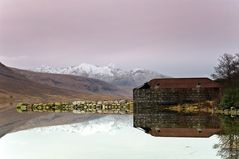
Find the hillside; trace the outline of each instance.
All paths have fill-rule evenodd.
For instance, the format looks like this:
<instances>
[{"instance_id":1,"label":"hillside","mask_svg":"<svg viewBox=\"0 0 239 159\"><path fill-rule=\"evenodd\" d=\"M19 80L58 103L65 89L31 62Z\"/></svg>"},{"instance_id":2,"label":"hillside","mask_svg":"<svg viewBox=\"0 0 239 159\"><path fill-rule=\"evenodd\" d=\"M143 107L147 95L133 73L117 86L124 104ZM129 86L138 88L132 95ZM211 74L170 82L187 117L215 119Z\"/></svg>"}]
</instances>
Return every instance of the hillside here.
<instances>
[{"instance_id":1,"label":"hillside","mask_svg":"<svg viewBox=\"0 0 239 159\"><path fill-rule=\"evenodd\" d=\"M96 80L78 77L69 76L65 75L56 75L36 73L16 69L12 69L0 63L0 103L3 103L7 101L35 101L33 102L42 101L57 101L70 100L82 98L87 99L109 99L118 97L119 99L118 89L104 82Z\"/></svg>"},{"instance_id":2,"label":"hillside","mask_svg":"<svg viewBox=\"0 0 239 159\"><path fill-rule=\"evenodd\" d=\"M91 93L100 93L118 96L130 96L132 95L128 92L124 90L119 88L116 86L100 80L96 79L79 76L62 74L44 73L29 71L17 69L12 69L23 75L27 78L38 83L39 83L53 87L55 87L78 92L78 91L82 92Z\"/></svg>"}]
</instances>

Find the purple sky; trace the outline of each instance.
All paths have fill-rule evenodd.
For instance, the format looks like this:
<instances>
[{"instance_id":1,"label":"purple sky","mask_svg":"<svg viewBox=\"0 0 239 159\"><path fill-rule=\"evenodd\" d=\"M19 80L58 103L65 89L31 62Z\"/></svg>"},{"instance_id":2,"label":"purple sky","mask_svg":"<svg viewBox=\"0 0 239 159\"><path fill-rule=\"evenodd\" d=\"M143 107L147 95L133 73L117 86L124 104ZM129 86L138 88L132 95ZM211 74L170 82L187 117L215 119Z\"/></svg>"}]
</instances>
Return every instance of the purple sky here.
<instances>
[{"instance_id":1,"label":"purple sky","mask_svg":"<svg viewBox=\"0 0 239 159\"><path fill-rule=\"evenodd\" d=\"M83 0L0 0L0 61L11 66L23 68L34 68L43 65L62 66L75 65L84 62L92 64L103 65L113 63L117 66L124 69L141 68L151 69L170 76L209 76L213 70L213 66L216 65L218 56L224 53L239 53L239 0Z\"/></svg>"}]
</instances>

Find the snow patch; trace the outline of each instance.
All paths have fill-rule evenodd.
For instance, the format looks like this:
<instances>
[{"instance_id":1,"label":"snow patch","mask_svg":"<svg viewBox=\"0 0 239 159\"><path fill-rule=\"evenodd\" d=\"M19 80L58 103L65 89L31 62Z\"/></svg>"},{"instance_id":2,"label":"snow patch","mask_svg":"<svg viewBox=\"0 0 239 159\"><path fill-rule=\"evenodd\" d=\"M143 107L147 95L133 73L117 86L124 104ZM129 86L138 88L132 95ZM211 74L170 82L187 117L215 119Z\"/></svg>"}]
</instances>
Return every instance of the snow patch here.
<instances>
[{"instance_id":1,"label":"snow patch","mask_svg":"<svg viewBox=\"0 0 239 159\"><path fill-rule=\"evenodd\" d=\"M138 68L128 71L115 67L115 65L111 63L110 64L105 66L101 66L93 65L85 63L83 63L79 65L66 67L58 68L47 66L43 66L32 71L41 72L53 73L62 74L66 74L82 76L101 80L118 85L128 85L135 86L140 85L154 78L163 78L167 76L165 76L156 72L140 68Z\"/></svg>"}]
</instances>

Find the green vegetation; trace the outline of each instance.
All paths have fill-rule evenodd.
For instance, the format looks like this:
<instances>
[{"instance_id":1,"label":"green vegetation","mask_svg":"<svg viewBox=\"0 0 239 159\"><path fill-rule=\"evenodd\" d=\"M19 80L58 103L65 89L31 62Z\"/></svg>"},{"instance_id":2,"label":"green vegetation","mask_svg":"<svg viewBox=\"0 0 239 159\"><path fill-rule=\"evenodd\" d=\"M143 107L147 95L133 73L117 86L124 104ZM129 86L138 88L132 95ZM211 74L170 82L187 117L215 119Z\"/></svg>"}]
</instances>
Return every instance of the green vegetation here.
<instances>
[{"instance_id":1,"label":"green vegetation","mask_svg":"<svg viewBox=\"0 0 239 159\"><path fill-rule=\"evenodd\" d=\"M220 106L225 109L232 107L234 107L239 108L239 88L228 88L224 90L223 95L221 99Z\"/></svg>"},{"instance_id":2,"label":"green vegetation","mask_svg":"<svg viewBox=\"0 0 239 159\"><path fill-rule=\"evenodd\" d=\"M239 54L233 55L229 54L225 54L218 59L219 63L218 64L215 68L215 73L211 75L214 79L221 83L222 87L222 95L220 103L220 107L224 109L227 109L232 107L239 108Z\"/></svg>"},{"instance_id":3,"label":"green vegetation","mask_svg":"<svg viewBox=\"0 0 239 159\"><path fill-rule=\"evenodd\" d=\"M239 120L238 116L233 117L225 115L221 115L220 118L223 129L224 134L227 135L233 134L235 135L239 135Z\"/></svg>"}]
</instances>

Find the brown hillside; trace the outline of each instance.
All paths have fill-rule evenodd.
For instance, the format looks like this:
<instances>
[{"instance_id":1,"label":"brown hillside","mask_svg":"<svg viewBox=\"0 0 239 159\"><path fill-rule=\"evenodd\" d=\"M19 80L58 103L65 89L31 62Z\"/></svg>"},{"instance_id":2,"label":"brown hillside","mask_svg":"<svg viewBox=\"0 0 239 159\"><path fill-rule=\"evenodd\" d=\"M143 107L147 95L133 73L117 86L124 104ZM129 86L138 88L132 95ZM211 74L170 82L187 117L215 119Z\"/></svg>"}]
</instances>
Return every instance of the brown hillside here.
<instances>
[{"instance_id":1,"label":"brown hillside","mask_svg":"<svg viewBox=\"0 0 239 159\"><path fill-rule=\"evenodd\" d=\"M39 83L53 87L61 88L69 90L85 92L92 93L102 93L106 94L127 96L127 93L113 85L103 81L95 79L83 77L81 76L68 75L60 74L42 73L29 71L17 69L13 69L17 72L23 75L27 78L35 82Z\"/></svg>"},{"instance_id":2,"label":"brown hillside","mask_svg":"<svg viewBox=\"0 0 239 159\"><path fill-rule=\"evenodd\" d=\"M99 81L95 82L92 78L88 80L91 81L87 83L87 79L80 78L74 77L57 76L49 74L40 74L16 69L12 69L0 63L0 104L7 100L12 101L12 100L17 101L32 101L36 102L41 101L62 101L78 99L107 99L118 98L120 97L113 94L106 93L112 91L118 92L116 88L108 86L106 83ZM96 82L98 85L94 85Z\"/></svg>"}]
</instances>

